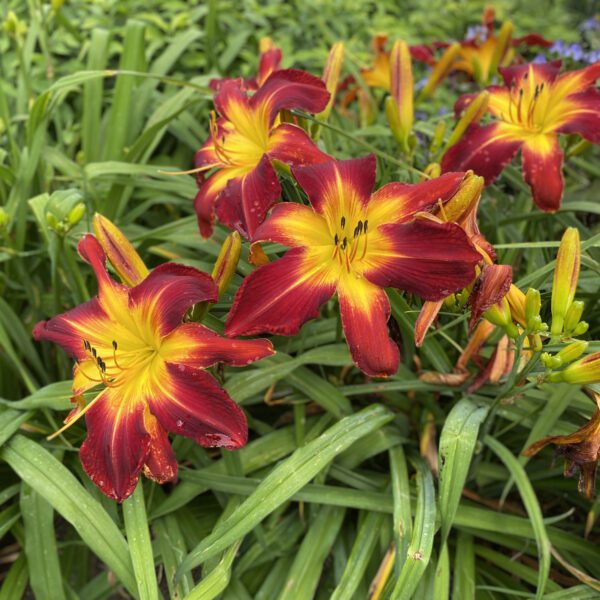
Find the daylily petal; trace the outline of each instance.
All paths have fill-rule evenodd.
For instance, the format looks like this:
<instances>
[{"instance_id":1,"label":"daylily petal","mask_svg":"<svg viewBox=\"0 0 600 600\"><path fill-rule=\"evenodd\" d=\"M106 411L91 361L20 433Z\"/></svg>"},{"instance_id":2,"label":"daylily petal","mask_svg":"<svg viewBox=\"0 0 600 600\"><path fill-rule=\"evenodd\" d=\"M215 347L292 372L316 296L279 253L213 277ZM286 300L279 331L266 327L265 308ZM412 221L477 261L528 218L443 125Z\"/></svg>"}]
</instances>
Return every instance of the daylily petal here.
<instances>
[{"instance_id":1,"label":"daylily petal","mask_svg":"<svg viewBox=\"0 0 600 600\"><path fill-rule=\"evenodd\" d=\"M522 154L522 166L524 179L531 188L534 202L541 209L548 212L554 212L560 207L564 184L562 172L563 155L556 134L540 134L529 138L523 143Z\"/></svg>"},{"instance_id":2,"label":"daylily petal","mask_svg":"<svg viewBox=\"0 0 600 600\"><path fill-rule=\"evenodd\" d=\"M254 168L253 166L244 166L242 167L231 167L223 168L214 173L200 184L199 190L194 200L194 208L197 216L199 228L202 236L206 239L212 235L215 216L215 207L218 197L226 187L229 181L242 177Z\"/></svg>"},{"instance_id":3,"label":"daylily petal","mask_svg":"<svg viewBox=\"0 0 600 600\"><path fill-rule=\"evenodd\" d=\"M216 200L215 211L220 221L249 239L253 239L256 228L263 222L268 211L280 196L281 188L276 174L267 155L264 155L255 168L239 178L231 179Z\"/></svg>"},{"instance_id":4,"label":"daylily petal","mask_svg":"<svg viewBox=\"0 0 600 600\"><path fill-rule=\"evenodd\" d=\"M280 48L275 47L271 47L260 55L259 65L257 78L256 78L258 87L262 86L268 77L274 72L280 70L282 58L282 52Z\"/></svg>"},{"instance_id":5,"label":"daylily petal","mask_svg":"<svg viewBox=\"0 0 600 600\"><path fill-rule=\"evenodd\" d=\"M375 377L385 377L395 374L398 368L400 355L397 345L389 338L387 323L391 312L388 298L384 290L364 279L348 273L341 277L337 288L342 322L346 338L353 360L358 368L368 375Z\"/></svg>"},{"instance_id":6,"label":"daylily petal","mask_svg":"<svg viewBox=\"0 0 600 600\"><path fill-rule=\"evenodd\" d=\"M367 211L368 219L374 223L384 223L388 224L405 222L413 218L414 213L430 209L440 201L444 203L455 194L464 178L464 173L447 173L439 177L415 184L406 184L398 182L389 183L378 190L372 195Z\"/></svg>"},{"instance_id":7,"label":"daylily petal","mask_svg":"<svg viewBox=\"0 0 600 600\"><path fill-rule=\"evenodd\" d=\"M294 124L284 123L275 128L271 133L269 140L269 147L268 154L271 159L275 159L292 166L320 163L332 160L332 157L321 151L304 130Z\"/></svg>"},{"instance_id":8,"label":"daylily petal","mask_svg":"<svg viewBox=\"0 0 600 600\"><path fill-rule=\"evenodd\" d=\"M439 300L437 301L427 301L423 303L423 305L415 322L414 331L415 344L418 348L421 346L428 330L438 316L439 312L443 306L443 300Z\"/></svg>"},{"instance_id":9,"label":"daylily petal","mask_svg":"<svg viewBox=\"0 0 600 600\"><path fill-rule=\"evenodd\" d=\"M121 502L133 492L147 457L151 439L144 426L144 403L122 395L118 389L106 388L86 414L87 436L80 449L80 456L83 467L88 475L104 494Z\"/></svg>"},{"instance_id":10,"label":"daylily petal","mask_svg":"<svg viewBox=\"0 0 600 600\"><path fill-rule=\"evenodd\" d=\"M369 265L364 272L365 277L373 283L382 287L394 287L414 293L427 300L439 300L470 284L475 276L475 266L482 258L469 241L465 233L458 225L451 223L437 223L426 221L416 221L411 223L387 225L379 227L382 240L379 246L368 251Z\"/></svg>"},{"instance_id":11,"label":"daylily petal","mask_svg":"<svg viewBox=\"0 0 600 600\"><path fill-rule=\"evenodd\" d=\"M471 317L469 323L469 331L471 332L480 318L482 314L492 306L499 303L507 294L510 288L512 281L512 268L508 265L499 265L495 264L484 266L471 295L469 299L469 304L471 308Z\"/></svg>"},{"instance_id":12,"label":"daylily petal","mask_svg":"<svg viewBox=\"0 0 600 600\"><path fill-rule=\"evenodd\" d=\"M462 139L460 140L445 153L441 163L443 172L473 170L476 174L484 177L487 185L493 182L503 169L516 155L523 142L513 127L504 123L494 123L487 126L471 125Z\"/></svg>"},{"instance_id":13,"label":"daylily petal","mask_svg":"<svg viewBox=\"0 0 600 600\"><path fill-rule=\"evenodd\" d=\"M345 215L346 220L357 221L351 215L361 214L367 205L375 182L376 172L376 160L373 154L353 160L334 161L308 166L292 168L293 175L306 193L313 208L318 212L336 222L343 216L340 211L347 205L349 214Z\"/></svg>"},{"instance_id":14,"label":"daylily petal","mask_svg":"<svg viewBox=\"0 0 600 600\"><path fill-rule=\"evenodd\" d=\"M302 204L290 202L276 204L270 215L255 232L254 240L269 241L282 244L290 247L323 246L332 244L332 237L325 219L311 208Z\"/></svg>"},{"instance_id":15,"label":"daylily petal","mask_svg":"<svg viewBox=\"0 0 600 600\"><path fill-rule=\"evenodd\" d=\"M226 322L225 333L231 337L267 332L285 335L292 335L298 332L303 323L318 316L320 307L334 294L338 273L334 273L330 261L325 259L324 252L330 253L330 249L293 248L283 257L273 262L258 268L245 278L235 297L233 305Z\"/></svg>"},{"instance_id":16,"label":"daylily petal","mask_svg":"<svg viewBox=\"0 0 600 600\"><path fill-rule=\"evenodd\" d=\"M557 79L562 64L561 60L544 63L531 63L506 67L500 67L498 70L507 86L510 86L513 81L517 89L522 83L525 77L530 80L530 84L541 83L550 84Z\"/></svg>"},{"instance_id":17,"label":"daylily petal","mask_svg":"<svg viewBox=\"0 0 600 600\"><path fill-rule=\"evenodd\" d=\"M600 78L600 60L591 65L582 69L566 72L561 75L555 83L553 90L553 94L558 98L565 98L570 95L579 92L583 92L588 88L595 85L596 80Z\"/></svg>"},{"instance_id":18,"label":"daylily petal","mask_svg":"<svg viewBox=\"0 0 600 600\"><path fill-rule=\"evenodd\" d=\"M158 393L150 397L148 401L152 413L163 427L169 431L192 439L203 447L221 447L233 449L243 446L247 440L247 423L245 415L238 405L234 402L209 373L182 365L167 363L164 378L157 380Z\"/></svg>"},{"instance_id":19,"label":"daylily petal","mask_svg":"<svg viewBox=\"0 0 600 600\"><path fill-rule=\"evenodd\" d=\"M271 126L280 110L294 108L313 113L319 113L325 108L329 99L329 94L322 80L302 70L290 69L274 71L250 100L251 107L262 112Z\"/></svg>"},{"instance_id":20,"label":"daylily petal","mask_svg":"<svg viewBox=\"0 0 600 600\"><path fill-rule=\"evenodd\" d=\"M38 322L32 332L34 339L51 341L58 344L72 357L82 361L88 357L84 347L84 340L92 340L107 339L112 326L112 322L100 305L97 298L94 298L62 314L45 321Z\"/></svg>"},{"instance_id":21,"label":"daylily petal","mask_svg":"<svg viewBox=\"0 0 600 600\"><path fill-rule=\"evenodd\" d=\"M144 413L144 426L150 437L150 442L148 454L144 467L144 475L160 484L162 484L168 481L173 482L177 481L178 469L178 465L176 455L172 448L166 431L160 424L154 415L153 416L146 406Z\"/></svg>"},{"instance_id":22,"label":"daylily petal","mask_svg":"<svg viewBox=\"0 0 600 600\"><path fill-rule=\"evenodd\" d=\"M593 143L600 144L600 93L594 89L590 89L585 92L571 95L562 106L563 108L559 117L563 123L556 131L563 133L576 133ZM567 106L571 110L564 110Z\"/></svg>"},{"instance_id":23,"label":"daylily petal","mask_svg":"<svg viewBox=\"0 0 600 600\"><path fill-rule=\"evenodd\" d=\"M223 82L220 87L219 92L215 95L214 102L215 107L221 116L232 124L236 130L252 140L254 136L256 120L253 116L253 112L250 107L250 101L245 92L241 89L239 81L234 80Z\"/></svg>"},{"instance_id":24,"label":"daylily petal","mask_svg":"<svg viewBox=\"0 0 600 600\"><path fill-rule=\"evenodd\" d=\"M192 267L171 263L164 263L151 271L147 278L139 285L131 289L129 306L132 311L134 317L145 323L150 322L155 324L157 332L161 337L166 335L180 324L187 310L197 303L203 301L216 302L218 298L217 287L210 276Z\"/></svg>"},{"instance_id":25,"label":"daylily petal","mask_svg":"<svg viewBox=\"0 0 600 600\"><path fill-rule=\"evenodd\" d=\"M245 340L230 339L219 335L206 327L198 323L186 323L176 329L163 340L161 347L161 354L170 362L197 368L207 368L219 362L235 366L244 366L275 353L271 342L265 339Z\"/></svg>"}]
</instances>

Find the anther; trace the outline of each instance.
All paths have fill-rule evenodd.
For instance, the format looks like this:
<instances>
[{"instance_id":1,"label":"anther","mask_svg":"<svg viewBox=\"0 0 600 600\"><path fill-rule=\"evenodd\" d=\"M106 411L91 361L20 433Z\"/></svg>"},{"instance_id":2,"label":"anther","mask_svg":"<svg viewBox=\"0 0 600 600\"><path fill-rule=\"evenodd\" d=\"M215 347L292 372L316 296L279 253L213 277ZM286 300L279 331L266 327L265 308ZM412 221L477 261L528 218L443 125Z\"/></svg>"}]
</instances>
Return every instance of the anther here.
<instances>
[{"instance_id":1,"label":"anther","mask_svg":"<svg viewBox=\"0 0 600 600\"><path fill-rule=\"evenodd\" d=\"M95 358L97 357L97 353L96 349L92 347L91 350L93 357Z\"/></svg>"},{"instance_id":2,"label":"anther","mask_svg":"<svg viewBox=\"0 0 600 600\"><path fill-rule=\"evenodd\" d=\"M117 342L113 340L112 343L113 348L116 352L117 348Z\"/></svg>"},{"instance_id":3,"label":"anther","mask_svg":"<svg viewBox=\"0 0 600 600\"><path fill-rule=\"evenodd\" d=\"M367 234L368 224L368 220L365 220L364 223L364 233Z\"/></svg>"},{"instance_id":4,"label":"anther","mask_svg":"<svg viewBox=\"0 0 600 600\"><path fill-rule=\"evenodd\" d=\"M336 233L334 237L334 244L337 246L339 242L339 237L337 233Z\"/></svg>"},{"instance_id":5,"label":"anther","mask_svg":"<svg viewBox=\"0 0 600 600\"><path fill-rule=\"evenodd\" d=\"M344 215L343 217L342 215L341 220L341 228L344 229L345 227L346 220Z\"/></svg>"},{"instance_id":6,"label":"anther","mask_svg":"<svg viewBox=\"0 0 600 600\"><path fill-rule=\"evenodd\" d=\"M346 249L347 243L347 239L348 238L344 237L341 245L341 249L344 250Z\"/></svg>"},{"instance_id":7,"label":"anther","mask_svg":"<svg viewBox=\"0 0 600 600\"><path fill-rule=\"evenodd\" d=\"M354 231L354 237L356 237L362 233L363 229L363 222L359 220L359 221Z\"/></svg>"}]
</instances>

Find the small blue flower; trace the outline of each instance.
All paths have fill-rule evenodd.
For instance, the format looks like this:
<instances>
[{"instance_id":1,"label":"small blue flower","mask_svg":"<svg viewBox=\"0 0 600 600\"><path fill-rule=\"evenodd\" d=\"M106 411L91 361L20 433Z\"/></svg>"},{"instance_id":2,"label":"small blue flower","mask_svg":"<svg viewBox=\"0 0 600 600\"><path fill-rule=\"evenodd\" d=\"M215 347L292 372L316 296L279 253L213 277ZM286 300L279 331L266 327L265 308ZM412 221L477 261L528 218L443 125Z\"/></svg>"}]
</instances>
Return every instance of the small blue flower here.
<instances>
[{"instance_id":1,"label":"small blue flower","mask_svg":"<svg viewBox=\"0 0 600 600\"><path fill-rule=\"evenodd\" d=\"M600 15L595 15L581 22L580 29L586 31L596 30L600 28Z\"/></svg>"},{"instance_id":2,"label":"small blue flower","mask_svg":"<svg viewBox=\"0 0 600 600\"><path fill-rule=\"evenodd\" d=\"M535 64L542 64L547 62L547 61L546 57L542 54L538 54L533 60L532 62Z\"/></svg>"},{"instance_id":3,"label":"small blue flower","mask_svg":"<svg viewBox=\"0 0 600 600\"><path fill-rule=\"evenodd\" d=\"M473 40L481 43L487 39L488 35L488 29L484 26L478 25L476 26L472 26L468 27L465 38L467 40Z\"/></svg>"}]
</instances>

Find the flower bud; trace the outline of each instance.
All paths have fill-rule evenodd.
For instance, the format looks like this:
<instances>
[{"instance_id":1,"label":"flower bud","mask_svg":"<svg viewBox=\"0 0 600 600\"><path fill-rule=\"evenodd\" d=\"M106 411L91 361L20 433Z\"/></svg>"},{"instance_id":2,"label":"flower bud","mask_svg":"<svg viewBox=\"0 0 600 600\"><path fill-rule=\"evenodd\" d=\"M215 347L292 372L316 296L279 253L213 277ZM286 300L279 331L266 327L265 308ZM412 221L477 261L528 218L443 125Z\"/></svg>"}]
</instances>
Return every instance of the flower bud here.
<instances>
[{"instance_id":1,"label":"flower bud","mask_svg":"<svg viewBox=\"0 0 600 600\"><path fill-rule=\"evenodd\" d=\"M584 308L584 301L573 301L567 312L565 316L564 327L565 332L572 332L576 327L580 321Z\"/></svg>"},{"instance_id":2,"label":"flower bud","mask_svg":"<svg viewBox=\"0 0 600 600\"><path fill-rule=\"evenodd\" d=\"M55 214L49 211L46 214L46 222L50 229L54 230L55 232L59 232L60 228L60 223L58 219Z\"/></svg>"},{"instance_id":3,"label":"flower bud","mask_svg":"<svg viewBox=\"0 0 600 600\"><path fill-rule=\"evenodd\" d=\"M511 313L515 321L525 327L526 323L525 309L526 307L526 296L518 287L513 284L512 283L506 296L506 297L510 307Z\"/></svg>"},{"instance_id":4,"label":"flower bud","mask_svg":"<svg viewBox=\"0 0 600 600\"><path fill-rule=\"evenodd\" d=\"M86 207L84 203L80 202L75 205L69 212L67 216L67 220L68 224L72 227L78 224L84 216L86 211Z\"/></svg>"},{"instance_id":5,"label":"flower bud","mask_svg":"<svg viewBox=\"0 0 600 600\"><path fill-rule=\"evenodd\" d=\"M429 150L432 155L436 154L442 145L445 132L446 128L446 122L442 120L438 122L435 128Z\"/></svg>"},{"instance_id":6,"label":"flower bud","mask_svg":"<svg viewBox=\"0 0 600 600\"><path fill-rule=\"evenodd\" d=\"M573 301L578 281L580 265L580 243L579 232L576 228L570 227L565 232L562 238L557 256L553 282L551 306L552 314L551 335L555 337L562 333L565 317Z\"/></svg>"},{"instance_id":7,"label":"flower bud","mask_svg":"<svg viewBox=\"0 0 600 600\"><path fill-rule=\"evenodd\" d=\"M323 111L315 116L322 121L327 121L335 100L336 93L343 64L345 48L343 42L336 42L331 48L326 62L324 68L322 78L330 95L327 105Z\"/></svg>"},{"instance_id":8,"label":"flower bud","mask_svg":"<svg viewBox=\"0 0 600 600\"><path fill-rule=\"evenodd\" d=\"M568 345L562 349L557 353L556 357L559 358L562 364L568 364L576 360L585 353L588 347L588 342L579 340Z\"/></svg>"},{"instance_id":9,"label":"flower bud","mask_svg":"<svg viewBox=\"0 0 600 600\"><path fill-rule=\"evenodd\" d=\"M563 363L562 359L558 355L554 356L550 355L548 352L544 352L540 357L543 364L546 368L551 369L559 368Z\"/></svg>"},{"instance_id":10,"label":"flower bud","mask_svg":"<svg viewBox=\"0 0 600 600\"><path fill-rule=\"evenodd\" d=\"M503 297L502 301L490 307L487 311L483 313L483 317L493 324L503 328L507 335L512 338L515 338L519 337L519 332L517 327L512 321L511 311L507 300Z\"/></svg>"},{"instance_id":11,"label":"flower bud","mask_svg":"<svg viewBox=\"0 0 600 600\"><path fill-rule=\"evenodd\" d=\"M533 330L535 329L532 325L533 319L540 316L541 302L541 295L538 289L529 288L526 294L525 309L525 319L528 329ZM541 317L539 321L541 324ZM536 323L538 322L536 318Z\"/></svg>"},{"instance_id":12,"label":"flower bud","mask_svg":"<svg viewBox=\"0 0 600 600\"><path fill-rule=\"evenodd\" d=\"M488 79L496 73L499 65L500 65L511 45L512 35L514 27L510 21L506 21L502 25L496 40L496 43L492 57L489 70L486 77L486 81L482 81L482 83L486 83Z\"/></svg>"},{"instance_id":13,"label":"flower bud","mask_svg":"<svg viewBox=\"0 0 600 600\"><path fill-rule=\"evenodd\" d=\"M460 140L469 126L478 123L486 112L489 103L490 93L485 90L479 94L467 105L445 145L444 151L446 151Z\"/></svg>"},{"instance_id":14,"label":"flower bud","mask_svg":"<svg viewBox=\"0 0 600 600\"><path fill-rule=\"evenodd\" d=\"M227 237L222 246L216 261L212 272L212 276L218 288L219 298L226 291L236 270L240 258L242 245L240 235L236 230Z\"/></svg>"},{"instance_id":15,"label":"flower bud","mask_svg":"<svg viewBox=\"0 0 600 600\"><path fill-rule=\"evenodd\" d=\"M446 49L434 67L428 79L419 96L422 100L430 97L434 91L451 70L456 58L460 54L461 47L459 43L455 42Z\"/></svg>"},{"instance_id":16,"label":"flower bud","mask_svg":"<svg viewBox=\"0 0 600 600\"><path fill-rule=\"evenodd\" d=\"M586 385L600 382L600 352L597 352L575 362L571 364L563 370L555 373L550 373L549 380L552 382L563 382Z\"/></svg>"},{"instance_id":17,"label":"flower bud","mask_svg":"<svg viewBox=\"0 0 600 600\"><path fill-rule=\"evenodd\" d=\"M582 335L587 332L589 328L589 324L585 321L580 321L572 331L572 335L576 337Z\"/></svg>"},{"instance_id":18,"label":"flower bud","mask_svg":"<svg viewBox=\"0 0 600 600\"><path fill-rule=\"evenodd\" d=\"M148 275L149 271L140 256L120 230L108 219L97 212L93 219L93 226L96 237L103 249L108 259L125 285L132 287L142 282Z\"/></svg>"},{"instance_id":19,"label":"flower bud","mask_svg":"<svg viewBox=\"0 0 600 600\"><path fill-rule=\"evenodd\" d=\"M434 179L441 175L441 167L439 163L431 163L424 169L423 173L429 177L427 178ZM423 180L427 180L424 177Z\"/></svg>"},{"instance_id":20,"label":"flower bud","mask_svg":"<svg viewBox=\"0 0 600 600\"><path fill-rule=\"evenodd\" d=\"M484 185L484 178L475 175L471 170L465 176L458 189L452 197L444 204L443 209L444 220L451 222L458 222L472 210L479 201Z\"/></svg>"},{"instance_id":21,"label":"flower bud","mask_svg":"<svg viewBox=\"0 0 600 600\"><path fill-rule=\"evenodd\" d=\"M7 229L10 219L8 214L4 208L0 206L0 233L1 233L6 229Z\"/></svg>"},{"instance_id":22,"label":"flower bud","mask_svg":"<svg viewBox=\"0 0 600 600\"><path fill-rule=\"evenodd\" d=\"M393 133L406 155L411 151L409 140L413 125L414 117L413 97L414 93L414 84L409 46L402 40L398 40L393 45L390 56L391 102L386 98L386 114Z\"/></svg>"}]
</instances>

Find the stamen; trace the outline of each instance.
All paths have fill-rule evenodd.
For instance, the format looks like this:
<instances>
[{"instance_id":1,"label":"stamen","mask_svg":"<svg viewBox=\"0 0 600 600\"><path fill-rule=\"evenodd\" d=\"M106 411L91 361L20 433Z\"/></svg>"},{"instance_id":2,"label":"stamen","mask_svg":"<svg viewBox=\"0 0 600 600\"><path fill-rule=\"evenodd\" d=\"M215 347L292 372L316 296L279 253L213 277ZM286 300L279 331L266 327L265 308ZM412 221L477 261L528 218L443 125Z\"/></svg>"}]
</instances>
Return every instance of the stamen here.
<instances>
[{"instance_id":1,"label":"stamen","mask_svg":"<svg viewBox=\"0 0 600 600\"><path fill-rule=\"evenodd\" d=\"M347 245L347 239L348 238L344 237L341 246L341 250L345 250Z\"/></svg>"},{"instance_id":2,"label":"stamen","mask_svg":"<svg viewBox=\"0 0 600 600\"><path fill-rule=\"evenodd\" d=\"M367 234L368 224L368 220L365 220L364 223L364 231L365 235Z\"/></svg>"},{"instance_id":3,"label":"stamen","mask_svg":"<svg viewBox=\"0 0 600 600\"><path fill-rule=\"evenodd\" d=\"M101 396L103 392L101 392L75 416L70 420L62 427L58 430L45 438L49 441L55 438L61 434L69 428L83 416L96 402Z\"/></svg>"},{"instance_id":4,"label":"stamen","mask_svg":"<svg viewBox=\"0 0 600 600\"><path fill-rule=\"evenodd\" d=\"M520 122L522 121L521 110L524 92L522 88L520 88L519 91L519 97L517 109L518 119Z\"/></svg>"},{"instance_id":5,"label":"stamen","mask_svg":"<svg viewBox=\"0 0 600 600\"><path fill-rule=\"evenodd\" d=\"M336 233L334 237L334 244L337 246L339 242L339 237L337 233Z\"/></svg>"},{"instance_id":6,"label":"stamen","mask_svg":"<svg viewBox=\"0 0 600 600\"><path fill-rule=\"evenodd\" d=\"M342 231L345 227L345 225L346 221L345 216L342 216L341 219L341 225Z\"/></svg>"}]
</instances>

